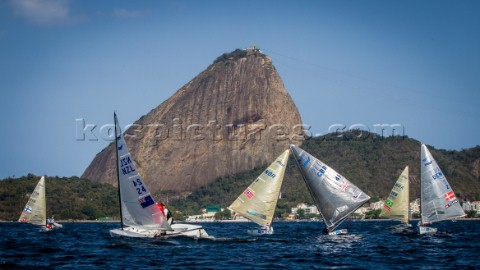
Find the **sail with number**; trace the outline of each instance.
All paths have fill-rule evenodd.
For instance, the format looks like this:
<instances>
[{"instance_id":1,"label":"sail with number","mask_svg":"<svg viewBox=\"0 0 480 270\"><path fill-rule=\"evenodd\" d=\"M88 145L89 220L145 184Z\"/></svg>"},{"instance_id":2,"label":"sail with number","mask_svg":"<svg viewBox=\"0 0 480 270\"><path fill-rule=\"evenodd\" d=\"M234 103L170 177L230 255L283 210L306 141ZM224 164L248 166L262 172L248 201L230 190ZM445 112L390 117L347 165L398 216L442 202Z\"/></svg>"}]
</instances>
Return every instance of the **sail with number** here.
<instances>
[{"instance_id":1,"label":"sail with number","mask_svg":"<svg viewBox=\"0 0 480 270\"><path fill-rule=\"evenodd\" d=\"M315 202L318 209L322 215L327 229L331 231L341 224L346 218L370 199L370 197L344 177L328 166L302 149L294 145L290 145L295 159L307 186Z\"/></svg>"},{"instance_id":2,"label":"sail with number","mask_svg":"<svg viewBox=\"0 0 480 270\"><path fill-rule=\"evenodd\" d=\"M18 221L23 222L30 223L35 225L46 226L46 210L45 187L45 178L46 177L42 176L35 188L23 210Z\"/></svg>"},{"instance_id":3,"label":"sail with number","mask_svg":"<svg viewBox=\"0 0 480 270\"><path fill-rule=\"evenodd\" d=\"M270 226L272 222L279 195L284 176L289 154L289 150L286 150L261 174L257 177L255 181L246 188L240 195L228 208L262 226Z\"/></svg>"},{"instance_id":4,"label":"sail with number","mask_svg":"<svg viewBox=\"0 0 480 270\"><path fill-rule=\"evenodd\" d=\"M123 135L120 128L116 114L114 115L115 121L116 147L118 167L118 180L119 184L122 221L122 225L131 226L137 226L148 227L152 229L165 230L172 230L161 210L157 207L153 198L147 187L144 183L138 172L128 149Z\"/></svg>"},{"instance_id":5,"label":"sail with number","mask_svg":"<svg viewBox=\"0 0 480 270\"><path fill-rule=\"evenodd\" d=\"M426 224L446 220L453 219L465 216L465 214L451 187L443 173L427 148L425 144L422 144L421 149L421 220L422 224Z\"/></svg>"},{"instance_id":6,"label":"sail with number","mask_svg":"<svg viewBox=\"0 0 480 270\"><path fill-rule=\"evenodd\" d=\"M407 224L409 219L409 169L407 165L395 183L388 197L380 214L381 217L389 218L400 221Z\"/></svg>"}]
</instances>

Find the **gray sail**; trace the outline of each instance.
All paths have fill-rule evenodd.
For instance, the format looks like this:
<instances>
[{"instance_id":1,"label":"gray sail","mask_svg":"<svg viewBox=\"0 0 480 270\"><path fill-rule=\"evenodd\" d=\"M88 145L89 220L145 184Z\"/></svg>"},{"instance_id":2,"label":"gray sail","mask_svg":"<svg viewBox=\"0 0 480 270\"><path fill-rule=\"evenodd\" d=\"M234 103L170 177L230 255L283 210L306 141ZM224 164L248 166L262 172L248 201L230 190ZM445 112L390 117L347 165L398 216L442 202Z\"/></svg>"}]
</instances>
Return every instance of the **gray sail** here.
<instances>
[{"instance_id":1,"label":"gray sail","mask_svg":"<svg viewBox=\"0 0 480 270\"><path fill-rule=\"evenodd\" d=\"M460 217L465 216L464 212L450 185L436 162L433 158L426 146L422 143L421 150L421 219L423 224L436 222L444 220L453 219Z\"/></svg>"},{"instance_id":2,"label":"gray sail","mask_svg":"<svg viewBox=\"0 0 480 270\"><path fill-rule=\"evenodd\" d=\"M325 164L302 149L293 145L289 145L292 151L295 159L307 186L315 202L318 209L321 213L327 228L330 231L334 230L346 218L371 198L357 187L337 172Z\"/></svg>"},{"instance_id":3,"label":"gray sail","mask_svg":"<svg viewBox=\"0 0 480 270\"><path fill-rule=\"evenodd\" d=\"M124 225L131 226L139 226L148 227L153 229L172 230L163 214L156 205L154 199L139 174L131 156L118 122L118 120L115 116L116 126L116 132L118 163L119 185L121 196L121 208L123 219L122 221Z\"/></svg>"}]
</instances>

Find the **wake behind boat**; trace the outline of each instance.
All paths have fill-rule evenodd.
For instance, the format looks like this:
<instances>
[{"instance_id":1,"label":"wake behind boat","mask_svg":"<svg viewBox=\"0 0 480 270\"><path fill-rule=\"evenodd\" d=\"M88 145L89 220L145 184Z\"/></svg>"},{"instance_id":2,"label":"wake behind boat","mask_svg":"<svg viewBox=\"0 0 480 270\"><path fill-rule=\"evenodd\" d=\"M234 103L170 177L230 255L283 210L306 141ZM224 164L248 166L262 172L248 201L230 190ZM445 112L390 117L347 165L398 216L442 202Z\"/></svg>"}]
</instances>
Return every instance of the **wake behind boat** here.
<instances>
[{"instance_id":1,"label":"wake behind boat","mask_svg":"<svg viewBox=\"0 0 480 270\"><path fill-rule=\"evenodd\" d=\"M449 183L425 144L421 144L421 222L419 225L419 233L422 234L436 233L438 229L428 226L432 223L441 221L454 219L465 216L465 214Z\"/></svg>"},{"instance_id":2,"label":"wake behind boat","mask_svg":"<svg viewBox=\"0 0 480 270\"><path fill-rule=\"evenodd\" d=\"M370 197L337 172L325 164L302 149L294 145L289 145L306 184L313 198L318 209L321 213L326 226L323 231L324 234L334 235L347 234L347 229L335 230L343 221L357 209L370 199Z\"/></svg>"},{"instance_id":3,"label":"wake behind boat","mask_svg":"<svg viewBox=\"0 0 480 270\"><path fill-rule=\"evenodd\" d=\"M251 183L228 208L233 211L260 225L260 229L248 230L247 233L253 235L273 234L272 222L277 203L289 156L289 150L286 150L261 174L257 178L252 184Z\"/></svg>"},{"instance_id":4,"label":"wake behind boat","mask_svg":"<svg viewBox=\"0 0 480 270\"><path fill-rule=\"evenodd\" d=\"M19 218L18 222L24 222L32 224L40 227L40 231L47 232L45 231L50 231L64 227L60 224L55 222L53 218L48 220L46 217L46 199L45 182L45 178L43 175L36 186Z\"/></svg>"},{"instance_id":5,"label":"wake behind boat","mask_svg":"<svg viewBox=\"0 0 480 270\"><path fill-rule=\"evenodd\" d=\"M147 187L141 178L133 162L123 135L120 128L116 114L114 112L115 132L115 144L117 163L117 171L119 192L121 223L121 228L110 230L111 237L157 238L156 237L162 238L182 236L197 238L205 238L209 237L207 233L202 226L186 224L169 224L166 216L157 205Z\"/></svg>"}]
</instances>

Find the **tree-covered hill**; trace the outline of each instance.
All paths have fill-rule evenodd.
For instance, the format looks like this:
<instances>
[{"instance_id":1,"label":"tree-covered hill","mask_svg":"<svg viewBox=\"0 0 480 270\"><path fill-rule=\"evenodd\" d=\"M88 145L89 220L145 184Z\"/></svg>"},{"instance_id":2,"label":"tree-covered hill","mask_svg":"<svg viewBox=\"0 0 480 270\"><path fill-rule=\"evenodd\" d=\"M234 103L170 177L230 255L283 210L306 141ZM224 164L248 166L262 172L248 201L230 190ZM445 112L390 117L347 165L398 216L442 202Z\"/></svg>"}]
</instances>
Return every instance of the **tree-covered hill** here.
<instances>
[{"instance_id":1,"label":"tree-covered hill","mask_svg":"<svg viewBox=\"0 0 480 270\"><path fill-rule=\"evenodd\" d=\"M92 220L102 217L118 217L119 213L117 189L111 185L92 182L92 181L75 177L68 178L64 177L46 177L46 194L47 216L55 215L55 218L59 220L76 219L88 219ZM0 220L16 221L28 200L39 180L40 176L29 175L15 179L9 178L0 181Z\"/></svg>"},{"instance_id":2,"label":"tree-covered hill","mask_svg":"<svg viewBox=\"0 0 480 270\"><path fill-rule=\"evenodd\" d=\"M326 135L320 138L306 140L301 147L340 173L371 196L373 202L386 197L405 166L410 165L410 200L420 197L420 142L406 137L392 137L384 138L371 133L343 133ZM55 214L57 219L93 219L107 216L112 217L119 217L117 188L107 184L101 184L76 177L71 178L47 177L46 182L47 206L47 215ZM189 193L174 191L160 191L153 195L157 201L168 202L169 210L178 211L176 218L180 219L182 215L199 214L202 208L210 205L229 206L236 198L269 164L266 164L253 170L221 177L209 184ZM438 150L428 145L428 147L461 201L468 200L480 200L480 146L460 151ZM28 176L15 179L5 179L0 181L0 220L17 220L21 212L40 177L29 174ZM314 204L294 161L291 157L288 163L282 189L282 197L278 203L276 215L280 216L288 212L299 202Z\"/></svg>"},{"instance_id":3,"label":"tree-covered hill","mask_svg":"<svg viewBox=\"0 0 480 270\"><path fill-rule=\"evenodd\" d=\"M372 197L372 201L376 201L381 198L385 199L405 166L409 164L410 176L410 200L420 197L420 142L406 137L390 137L384 138L372 133L347 133L340 135L336 134L331 134L315 139L306 140L301 147L337 171L363 190ZM458 197L462 200L480 200L480 146L460 151L454 151L438 150L428 145L432 154L443 171ZM199 189L187 196L177 197L171 204L190 213L198 212L200 208L210 205L228 206L268 165L251 171L229 176L221 177L212 183ZM314 203L291 156L287 168L282 189L282 199L278 202L277 216L287 211L300 202Z\"/></svg>"}]
</instances>

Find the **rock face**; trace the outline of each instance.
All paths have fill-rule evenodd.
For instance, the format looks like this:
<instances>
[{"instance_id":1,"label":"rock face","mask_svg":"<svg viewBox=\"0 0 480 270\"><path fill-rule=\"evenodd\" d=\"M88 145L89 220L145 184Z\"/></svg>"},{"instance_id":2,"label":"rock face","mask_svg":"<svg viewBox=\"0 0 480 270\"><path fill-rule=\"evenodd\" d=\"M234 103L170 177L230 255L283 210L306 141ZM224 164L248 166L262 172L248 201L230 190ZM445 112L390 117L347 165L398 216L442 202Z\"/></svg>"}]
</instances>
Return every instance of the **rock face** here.
<instances>
[{"instance_id":1,"label":"rock face","mask_svg":"<svg viewBox=\"0 0 480 270\"><path fill-rule=\"evenodd\" d=\"M299 143L303 138L302 121L298 111L282 82L269 57L255 49L235 51L221 56L205 70L181 88L170 98L141 118L125 132L125 139L138 170L152 192L159 190L191 191L212 181L217 177L236 173L269 163L286 149L289 143ZM113 143L97 154L83 174L83 178L109 183L116 185L115 149ZM118 112L121 126L127 124L121 122L122 112Z\"/></svg>"}]
</instances>

